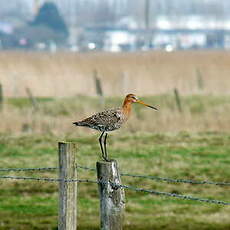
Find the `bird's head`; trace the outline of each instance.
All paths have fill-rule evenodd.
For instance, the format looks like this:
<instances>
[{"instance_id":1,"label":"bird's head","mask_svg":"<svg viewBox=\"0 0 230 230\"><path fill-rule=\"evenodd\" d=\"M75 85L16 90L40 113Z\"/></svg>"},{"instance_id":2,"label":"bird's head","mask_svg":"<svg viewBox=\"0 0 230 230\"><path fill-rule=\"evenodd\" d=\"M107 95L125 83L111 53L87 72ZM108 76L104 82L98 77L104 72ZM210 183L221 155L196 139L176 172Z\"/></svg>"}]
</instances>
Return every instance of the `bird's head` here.
<instances>
[{"instance_id":1,"label":"bird's head","mask_svg":"<svg viewBox=\"0 0 230 230\"><path fill-rule=\"evenodd\" d=\"M147 104L139 99L138 98L136 95L132 94L128 94L125 99L125 102L123 103L138 103L153 109L155 110L159 110L157 108Z\"/></svg>"}]
</instances>

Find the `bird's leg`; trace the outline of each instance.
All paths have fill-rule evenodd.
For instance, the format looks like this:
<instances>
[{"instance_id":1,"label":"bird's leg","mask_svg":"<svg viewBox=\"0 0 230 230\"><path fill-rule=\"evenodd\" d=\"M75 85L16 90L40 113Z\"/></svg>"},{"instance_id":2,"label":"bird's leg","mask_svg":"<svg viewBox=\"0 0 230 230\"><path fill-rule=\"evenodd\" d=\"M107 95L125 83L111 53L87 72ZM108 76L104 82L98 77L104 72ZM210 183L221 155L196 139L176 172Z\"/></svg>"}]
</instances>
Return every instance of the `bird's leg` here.
<instances>
[{"instance_id":1,"label":"bird's leg","mask_svg":"<svg viewBox=\"0 0 230 230\"><path fill-rule=\"evenodd\" d=\"M104 139L104 147L105 157L106 161L109 161L108 157L107 150L106 146L107 142L106 143L107 139L108 133L106 133Z\"/></svg>"},{"instance_id":2,"label":"bird's leg","mask_svg":"<svg viewBox=\"0 0 230 230\"><path fill-rule=\"evenodd\" d=\"M102 144L102 140L104 133L103 131L99 138L99 141L102 154L102 158L106 161L106 159L103 148Z\"/></svg>"}]
</instances>

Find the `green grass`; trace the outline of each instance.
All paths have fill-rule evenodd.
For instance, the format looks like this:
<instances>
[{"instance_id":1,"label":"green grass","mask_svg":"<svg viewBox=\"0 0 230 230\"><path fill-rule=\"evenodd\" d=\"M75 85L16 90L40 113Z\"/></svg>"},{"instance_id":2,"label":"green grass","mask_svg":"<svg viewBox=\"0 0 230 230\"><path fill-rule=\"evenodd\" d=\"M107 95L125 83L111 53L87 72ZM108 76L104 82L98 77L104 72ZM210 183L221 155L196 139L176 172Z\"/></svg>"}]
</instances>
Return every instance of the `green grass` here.
<instances>
[{"instance_id":1,"label":"green grass","mask_svg":"<svg viewBox=\"0 0 230 230\"><path fill-rule=\"evenodd\" d=\"M183 132L175 134L156 134L144 132L139 132L133 135L119 132L110 135L108 140L110 156L118 161L121 171L133 174L151 175L174 178L220 181L229 181L230 175L229 167L230 159L230 134L218 132L193 133ZM126 190L126 206L124 228L128 230L172 229L199 229L203 230L230 229L230 222L229 215L230 207L196 202L152 195L144 193ZM0 180L0 230L15 229L20 230L39 229L57 229L58 201L58 185L54 183L29 181ZM1 159L0 168L13 167L52 167L58 165L57 152L57 145L58 137L50 134L42 135L37 134L25 135L12 135L0 134L0 153ZM159 191L174 192L205 198L216 199L230 202L230 187L205 185L171 184L138 178L122 177L122 183L138 187L142 187ZM78 193L78 221L79 229L88 230L99 229L99 202L96 184L79 184ZM66 135L64 139L68 141L74 141L78 142L77 163L95 168L95 163L99 158L100 153L97 141L98 135L84 135L78 138ZM1 173L0 175L14 175L44 177L57 177L57 172L11 172L9 173ZM96 179L96 173L79 169L79 178L85 178Z\"/></svg>"},{"instance_id":2,"label":"green grass","mask_svg":"<svg viewBox=\"0 0 230 230\"><path fill-rule=\"evenodd\" d=\"M30 99L25 97L26 98L9 98L7 99L7 103L16 107L21 108L26 108L31 107L31 103ZM43 103L54 101L54 99L53 98L49 98L43 97L44 98L38 97L40 98L35 98L35 99L37 102L42 104Z\"/></svg>"}]
</instances>

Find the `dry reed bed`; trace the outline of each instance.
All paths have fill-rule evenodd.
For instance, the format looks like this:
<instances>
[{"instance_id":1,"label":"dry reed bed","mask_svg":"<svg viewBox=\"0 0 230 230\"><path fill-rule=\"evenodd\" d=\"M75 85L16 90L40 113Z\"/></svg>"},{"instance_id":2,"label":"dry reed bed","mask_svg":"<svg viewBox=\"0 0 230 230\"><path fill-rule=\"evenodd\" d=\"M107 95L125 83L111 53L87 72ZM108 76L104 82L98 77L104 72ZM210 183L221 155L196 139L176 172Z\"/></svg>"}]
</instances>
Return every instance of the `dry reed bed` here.
<instances>
[{"instance_id":1,"label":"dry reed bed","mask_svg":"<svg viewBox=\"0 0 230 230\"><path fill-rule=\"evenodd\" d=\"M5 52L0 52L0 81L3 85L5 95L9 97L20 97L26 95L25 88L29 87L35 96L62 97L81 95L95 96L95 90L93 72L96 68L101 79L105 95L109 96L114 95L122 95L131 92L141 95L150 95L166 93L177 87L182 94L192 94L200 92L198 80L197 68L201 72L204 85L203 93L224 94L228 94L230 85L229 81L230 71L230 53L219 51L199 51L177 52L168 53L159 51L155 52L123 53L120 54L102 53L75 54L69 53L59 53L55 54L39 53Z\"/></svg>"}]
</instances>

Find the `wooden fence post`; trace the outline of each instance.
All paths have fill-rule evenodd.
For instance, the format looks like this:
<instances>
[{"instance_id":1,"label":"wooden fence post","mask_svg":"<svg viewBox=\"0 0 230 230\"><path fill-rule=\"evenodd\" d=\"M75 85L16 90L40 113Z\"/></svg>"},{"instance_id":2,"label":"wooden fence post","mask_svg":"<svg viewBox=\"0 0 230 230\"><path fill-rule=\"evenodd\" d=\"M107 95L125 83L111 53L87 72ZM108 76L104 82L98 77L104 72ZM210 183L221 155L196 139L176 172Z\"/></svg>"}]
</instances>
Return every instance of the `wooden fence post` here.
<instances>
[{"instance_id":1,"label":"wooden fence post","mask_svg":"<svg viewBox=\"0 0 230 230\"><path fill-rule=\"evenodd\" d=\"M204 83L201 71L199 70L201 69L196 69L197 82L198 88L199 90L203 90L204 88Z\"/></svg>"},{"instance_id":2,"label":"wooden fence post","mask_svg":"<svg viewBox=\"0 0 230 230\"><path fill-rule=\"evenodd\" d=\"M174 90L174 93L177 107L179 112L182 113L182 109L181 102L178 90L177 89L176 87Z\"/></svg>"},{"instance_id":3,"label":"wooden fence post","mask_svg":"<svg viewBox=\"0 0 230 230\"><path fill-rule=\"evenodd\" d=\"M33 95L30 89L31 88L26 88L26 92L30 100L34 110L36 110L34 111L38 110L38 104L36 99Z\"/></svg>"},{"instance_id":4,"label":"wooden fence post","mask_svg":"<svg viewBox=\"0 0 230 230\"><path fill-rule=\"evenodd\" d=\"M58 230L77 230L77 182L65 182L66 179L77 179L76 170L75 158L76 148L76 144L72 143L60 142L58 143L59 153L59 178L61 179L59 183L59 215Z\"/></svg>"},{"instance_id":5,"label":"wooden fence post","mask_svg":"<svg viewBox=\"0 0 230 230\"><path fill-rule=\"evenodd\" d=\"M99 182L98 186L99 190L100 202L100 210L101 226L101 230L122 230L122 226L124 217L125 197L124 188L118 188L113 184L121 184L120 174L119 173L117 163L114 159L110 162L97 162L96 166L97 168L97 177ZM101 180L104 183L100 183Z\"/></svg>"},{"instance_id":6,"label":"wooden fence post","mask_svg":"<svg viewBox=\"0 0 230 230\"><path fill-rule=\"evenodd\" d=\"M3 88L1 83L0 85L0 111L4 110L3 109Z\"/></svg>"},{"instance_id":7,"label":"wooden fence post","mask_svg":"<svg viewBox=\"0 0 230 230\"><path fill-rule=\"evenodd\" d=\"M102 87L101 81L98 77L98 74L96 70L93 71L95 72L93 72L95 84L96 92L100 99L100 103L103 107L104 105L104 95Z\"/></svg>"}]
</instances>

